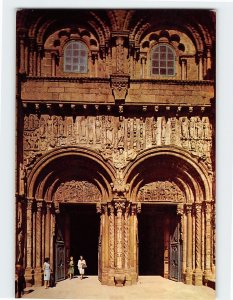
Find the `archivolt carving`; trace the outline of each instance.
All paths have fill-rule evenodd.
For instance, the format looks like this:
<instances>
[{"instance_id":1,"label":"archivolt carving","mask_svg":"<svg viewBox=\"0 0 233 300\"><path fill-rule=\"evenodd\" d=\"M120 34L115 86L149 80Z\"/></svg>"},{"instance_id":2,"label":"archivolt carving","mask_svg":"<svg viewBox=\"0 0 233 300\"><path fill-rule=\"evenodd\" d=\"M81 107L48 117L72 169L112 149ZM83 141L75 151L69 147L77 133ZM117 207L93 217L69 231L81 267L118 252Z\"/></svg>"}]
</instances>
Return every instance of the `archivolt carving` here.
<instances>
[{"instance_id":1,"label":"archivolt carving","mask_svg":"<svg viewBox=\"0 0 233 300\"><path fill-rule=\"evenodd\" d=\"M54 198L55 202L67 202L71 203L84 202L100 202L102 197L100 192L97 187L93 184L89 182L85 181L77 181L73 180L68 182L63 183L60 185L55 193Z\"/></svg>"},{"instance_id":2,"label":"archivolt carving","mask_svg":"<svg viewBox=\"0 0 233 300\"><path fill-rule=\"evenodd\" d=\"M138 201L142 202L153 201L165 201L180 202L184 202L185 198L184 194L180 189L174 182L164 181L158 181L156 182L150 183L145 185L141 188L140 189L138 193Z\"/></svg>"},{"instance_id":3,"label":"archivolt carving","mask_svg":"<svg viewBox=\"0 0 233 300\"><path fill-rule=\"evenodd\" d=\"M39 116L31 114L24 117L24 156L26 164L30 164L37 155L40 155L54 148L58 148L64 146L80 145L95 150L101 154L105 160L110 160L116 168L121 169L125 167L129 161L134 160L140 151L156 146L167 145L174 145L185 149L195 156L201 158L210 167L210 161L212 144L211 140L212 130L210 122L208 117L171 117L167 118L163 117L120 117L108 115L88 116L67 117L43 115Z\"/></svg>"}]
</instances>

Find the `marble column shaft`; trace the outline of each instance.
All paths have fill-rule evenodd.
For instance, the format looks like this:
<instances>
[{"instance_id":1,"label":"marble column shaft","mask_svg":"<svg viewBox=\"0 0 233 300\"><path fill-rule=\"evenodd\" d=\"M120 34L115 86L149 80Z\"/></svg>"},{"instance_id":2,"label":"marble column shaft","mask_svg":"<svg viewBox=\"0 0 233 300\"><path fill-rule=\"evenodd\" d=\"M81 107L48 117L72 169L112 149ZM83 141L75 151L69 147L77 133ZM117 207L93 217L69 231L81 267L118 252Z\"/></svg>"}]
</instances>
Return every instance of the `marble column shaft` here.
<instances>
[{"instance_id":1,"label":"marble column shaft","mask_svg":"<svg viewBox=\"0 0 233 300\"><path fill-rule=\"evenodd\" d=\"M41 237L42 231L41 232L42 226L42 217L41 212L42 206L42 202L37 202L36 222L36 268L40 268L41 266L41 249L42 244L41 246L42 235Z\"/></svg>"},{"instance_id":2,"label":"marble column shaft","mask_svg":"<svg viewBox=\"0 0 233 300\"><path fill-rule=\"evenodd\" d=\"M27 259L26 268L31 268L32 266L32 207L33 201L32 199L28 199L27 202Z\"/></svg>"}]
</instances>

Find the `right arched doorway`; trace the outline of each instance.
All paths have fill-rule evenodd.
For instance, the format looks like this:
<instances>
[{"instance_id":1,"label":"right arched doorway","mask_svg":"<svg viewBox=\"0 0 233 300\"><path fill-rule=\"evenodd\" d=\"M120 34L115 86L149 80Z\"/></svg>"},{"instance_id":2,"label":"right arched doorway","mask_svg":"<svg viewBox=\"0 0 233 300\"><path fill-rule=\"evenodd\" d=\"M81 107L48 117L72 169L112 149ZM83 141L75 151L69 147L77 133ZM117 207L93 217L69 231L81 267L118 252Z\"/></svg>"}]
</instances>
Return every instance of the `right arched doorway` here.
<instances>
[{"instance_id":1,"label":"right arched doorway","mask_svg":"<svg viewBox=\"0 0 233 300\"><path fill-rule=\"evenodd\" d=\"M177 281L181 281L182 267L182 245L180 233L180 219L176 214L177 205L155 204L142 204L142 211L138 218L138 229L139 255L138 259L139 275L157 275Z\"/></svg>"}]
</instances>

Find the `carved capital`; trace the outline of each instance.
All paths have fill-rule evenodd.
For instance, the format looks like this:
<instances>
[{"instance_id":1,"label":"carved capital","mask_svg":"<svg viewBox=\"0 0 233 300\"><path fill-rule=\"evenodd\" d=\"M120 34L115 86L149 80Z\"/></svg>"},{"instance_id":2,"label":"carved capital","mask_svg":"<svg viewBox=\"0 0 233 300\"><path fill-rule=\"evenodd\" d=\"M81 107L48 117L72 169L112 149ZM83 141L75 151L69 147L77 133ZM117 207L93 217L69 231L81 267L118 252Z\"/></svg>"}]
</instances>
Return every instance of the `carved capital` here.
<instances>
[{"instance_id":1,"label":"carved capital","mask_svg":"<svg viewBox=\"0 0 233 300\"><path fill-rule=\"evenodd\" d=\"M100 214L101 214L102 210L101 204L99 203L97 203L96 206L96 212Z\"/></svg>"},{"instance_id":2,"label":"carved capital","mask_svg":"<svg viewBox=\"0 0 233 300\"><path fill-rule=\"evenodd\" d=\"M193 207L192 204L186 204L186 210L187 214L191 214L192 212Z\"/></svg>"},{"instance_id":3,"label":"carved capital","mask_svg":"<svg viewBox=\"0 0 233 300\"><path fill-rule=\"evenodd\" d=\"M212 203L211 202L207 202L207 200L204 204L205 213L208 214L210 214L212 211Z\"/></svg>"},{"instance_id":4,"label":"carved capital","mask_svg":"<svg viewBox=\"0 0 233 300\"><path fill-rule=\"evenodd\" d=\"M43 201L38 201L36 202L37 208L37 210L40 212L43 206Z\"/></svg>"},{"instance_id":5,"label":"carved capital","mask_svg":"<svg viewBox=\"0 0 233 300\"><path fill-rule=\"evenodd\" d=\"M129 76L126 75L114 74L110 77L111 86L113 94L114 97L116 102L119 101L125 101L126 96L128 91L129 85Z\"/></svg>"},{"instance_id":6,"label":"carved capital","mask_svg":"<svg viewBox=\"0 0 233 300\"><path fill-rule=\"evenodd\" d=\"M182 216L184 211L184 209L183 204L178 204L177 206L177 210L176 211L177 215Z\"/></svg>"},{"instance_id":7,"label":"carved capital","mask_svg":"<svg viewBox=\"0 0 233 300\"><path fill-rule=\"evenodd\" d=\"M114 207L112 203L108 203L107 208L108 206L109 213L110 215L114 214Z\"/></svg>"},{"instance_id":8,"label":"carved capital","mask_svg":"<svg viewBox=\"0 0 233 300\"><path fill-rule=\"evenodd\" d=\"M52 207L52 202L46 202L46 206L47 212L51 212L50 211Z\"/></svg>"},{"instance_id":9,"label":"carved capital","mask_svg":"<svg viewBox=\"0 0 233 300\"><path fill-rule=\"evenodd\" d=\"M136 215L137 213L141 213L141 203L136 203L138 204L131 204L131 213L132 215Z\"/></svg>"},{"instance_id":10,"label":"carved capital","mask_svg":"<svg viewBox=\"0 0 233 300\"><path fill-rule=\"evenodd\" d=\"M202 203L195 203L195 208L196 214L200 214L202 209Z\"/></svg>"},{"instance_id":11,"label":"carved capital","mask_svg":"<svg viewBox=\"0 0 233 300\"><path fill-rule=\"evenodd\" d=\"M31 198L28 198L27 201L27 210L31 210L32 209L33 201L35 199Z\"/></svg>"},{"instance_id":12,"label":"carved capital","mask_svg":"<svg viewBox=\"0 0 233 300\"><path fill-rule=\"evenodd\" d=\"M118 213L122 213L125 208L126 205L125 202L118 201L114 203L115 208L117 212Z\"/></svg>"}]
</instances>

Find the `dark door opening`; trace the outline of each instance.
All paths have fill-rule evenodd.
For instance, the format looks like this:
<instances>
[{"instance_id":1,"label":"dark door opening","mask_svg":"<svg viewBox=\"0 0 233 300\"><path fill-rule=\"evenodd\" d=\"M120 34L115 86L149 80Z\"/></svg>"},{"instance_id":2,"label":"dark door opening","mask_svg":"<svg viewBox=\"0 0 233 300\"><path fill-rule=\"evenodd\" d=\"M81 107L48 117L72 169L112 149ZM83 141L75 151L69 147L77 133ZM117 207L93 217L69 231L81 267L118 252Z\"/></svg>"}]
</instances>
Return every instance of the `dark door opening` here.
<instances>
[{"instance_id":1,"label":"dark door opening","mask_svg":"<svg viewBox=\"0 0 233 300\"><path fill-rule=\"evenodd\" d=\"M141 213L138 217L138 225L139 247L139 275L155 275L164 276L167 270L165 270L166 256L168 252L169 244L168 246L169 241L170 229L169 223L172 218L176 215L176 206L169 205L163 205L143 204Z\"/></svg>"},{"instance_id":2,"label":"dark door opening","mask_svg":"<svg viewBox=\"0 0 233 300\"><path fill-rule=\"evenodd\" d=\"M75 264L75 275L79 275L78 271L77 264L80 255L82 255L86 261L87 267L85 274L90 275L98 275L98 248L99 228L100 224L99 217L96 212L96 205L87 204L67 205L69 204L63 206L63 210L66 220L65 233L66 244L68 251L67 259L69 258L68 256L73 256Z\"/></svg>"}]
</instances>

